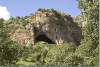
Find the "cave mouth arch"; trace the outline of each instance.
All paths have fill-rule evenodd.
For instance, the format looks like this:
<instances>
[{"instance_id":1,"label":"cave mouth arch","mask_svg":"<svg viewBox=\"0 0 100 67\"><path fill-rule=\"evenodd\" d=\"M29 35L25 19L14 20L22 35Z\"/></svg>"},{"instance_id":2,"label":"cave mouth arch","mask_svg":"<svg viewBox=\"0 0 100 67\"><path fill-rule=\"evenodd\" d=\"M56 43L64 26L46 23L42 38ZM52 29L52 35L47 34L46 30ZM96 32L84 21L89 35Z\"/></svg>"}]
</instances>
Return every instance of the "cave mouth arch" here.
<instances>
[{"instance_id":1,"label":"cave mouth arch","mask_svg":"<svg viewBox=\"0 0 100 67\"><path fill-rule=\"evenodd\" d=\"M35 43L40 42L38 41L43 41L49 44L55 44L55 42L54 42L44 34L42 34L38 35L35 39Z\"/></svg>"}]
</instances>

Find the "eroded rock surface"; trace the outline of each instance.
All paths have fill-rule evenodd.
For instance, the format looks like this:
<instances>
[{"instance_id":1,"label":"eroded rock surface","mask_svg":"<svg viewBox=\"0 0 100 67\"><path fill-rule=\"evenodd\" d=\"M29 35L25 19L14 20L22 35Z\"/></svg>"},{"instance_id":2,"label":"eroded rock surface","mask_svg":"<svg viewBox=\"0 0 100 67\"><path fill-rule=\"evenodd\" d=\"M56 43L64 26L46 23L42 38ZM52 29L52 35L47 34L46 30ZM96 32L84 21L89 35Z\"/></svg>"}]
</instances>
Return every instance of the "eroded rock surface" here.
<instances>
[{"instance_id":1,"label":"eroded rock surface","mask_svg":"<svg viewBox=\"0 0 100 67\"><path fill-rule=\"evenodd\" d=\"M49 10L45 11L47 10L44 11L41 9L39 10L33 15L28 18L28 19L30 23L30 24L25 27L30 30L31 34L31 36L34 36L30 39L32 39L34 43L35 43L40 40L42 41L42 39L45 41L45 39L42 38L44 37L45 37L50 40L54 43L58 44L62 44L68 42L72 42L76 44L77 45L81 44L80 43L81 37L82 37L81 28L75 23L70 15L66 15L62 13L60 13L52 9L48 11ZM42 36L41 37L41 38L38 37Z\"/></svg>"}]
</instances>

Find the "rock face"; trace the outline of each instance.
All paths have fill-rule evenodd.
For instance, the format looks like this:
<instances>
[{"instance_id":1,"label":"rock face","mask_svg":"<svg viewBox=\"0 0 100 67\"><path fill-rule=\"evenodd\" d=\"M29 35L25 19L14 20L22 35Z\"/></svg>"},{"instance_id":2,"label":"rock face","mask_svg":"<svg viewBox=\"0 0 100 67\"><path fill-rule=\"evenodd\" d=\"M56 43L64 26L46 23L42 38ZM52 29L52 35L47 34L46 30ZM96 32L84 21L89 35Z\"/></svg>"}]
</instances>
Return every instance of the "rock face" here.
<instances>
[{"instance_id":1,"label":"rock face","mask_svg":"<svg viewBox=\"0 0 100 67\"><path fill-rule=\"evenodd\" d=\"M78 24L74 22L72 17L69 15L68 15L61 13L58 12L53 9L48 10L40 9L37 12L31 16L27 17L27 19L26 19L29 23L28 22L25 26L21 26L23 25L16 23L18 24L12 24L12 23L8 25L8 28L13 29L14 29L13 31L15 32L11 33L11 39L18 42L19 43L23 45L27 45L34 44L38 42L42 42L41 41L51 44L55 44L59 45L65 43L72 42L77 45L81 44L80 43L81 37L82 39L82 35L81 28L77 25Z\"/></svg>"},{"instance_id":2,"label":"rock face","mask_svg":"<svg viewBox=\"0 0 100 67\"><path fill-rule=\"evenodd\" d=\"M30 33L32 37L31 36L31 40L33 44L39 41L43 41L53 44L53 43L56 44L62 44L68 42L72 42L76 44L77 45L81 44L80 43L81 37L82 37L81 28L75 23L70 15L68 15L62 14L52 9L50 10L45 10L39 9L36 13L28 18L29 22L30 22L29 25L26 26L26 29L31 31L30 32Z\"/></svg>"},{"instance_id":3,"label":"rock face","mask_svg":"<svg viewBox=\"0 0 100 67\"><path fill-rule=\"evenodd\" d=\"M22 29L18 28L20 29L17 29L13 35L11 37L12 40L15 41L16 41L22 45L26 46L30 46L28 45L32 43L31 38L32 37L29 31L26 30L21 28Z\"/></svg>"}]
</instances>

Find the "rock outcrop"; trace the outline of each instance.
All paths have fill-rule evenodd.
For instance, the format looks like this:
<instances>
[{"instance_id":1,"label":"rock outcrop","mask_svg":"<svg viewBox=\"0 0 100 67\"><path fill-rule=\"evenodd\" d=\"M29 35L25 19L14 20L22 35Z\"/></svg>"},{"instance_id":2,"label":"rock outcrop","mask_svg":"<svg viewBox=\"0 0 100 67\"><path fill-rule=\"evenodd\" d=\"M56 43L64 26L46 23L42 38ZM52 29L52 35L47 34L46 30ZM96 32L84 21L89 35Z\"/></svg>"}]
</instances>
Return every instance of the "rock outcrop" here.
<instances>
[{"instance_id":1,"label":"rock outcrop","mask_svg":"<svg viewBox=\"0 0 100 67\"><path fill-rule=\"evenodd\" d=\"M17 22L21 22L20 20L22 19L18 18L17 19L16 23L12 23L8 25L8 28L13 29L13 31L12 29L13 33L11 33L11 39L18 42L18 43L26 45L32 44L36 44L35 43L43 41L50 44L55 44L59 45L65 43L72 42L77 45L79 45L81 40L82 36L81 28L79 27L77 23L74 22L72 17L69 15L63 14L65 13L60 13L56 11L53 9L46 10L44 9L39 9L36 13L26 18L25 17L25 22L27 19L28 23L25 25L24 26Z\"/></svg>"},{"instance_id":2,"label":"rock outcrop","mask_svg":"<svg viewBox=\"0 0 100 67\"><path fill-rule=\"evenodd\" d=\"M66 15L62 13L60 13L56 11L53 9L49 10L39 9L35 14L31 16L27 19L30 23L27 25L26 24L26 29L31 31L30 32L30 33L32 37L31 36L31 40L33 44L39 41L44 41L49 43L62 44L68 42L72 42L76 44L77 45L81 44L80 43L80 42L82 35L81 28L76 24L78 23L75 23L70 15Z\"/></svg>"}]
</instances>

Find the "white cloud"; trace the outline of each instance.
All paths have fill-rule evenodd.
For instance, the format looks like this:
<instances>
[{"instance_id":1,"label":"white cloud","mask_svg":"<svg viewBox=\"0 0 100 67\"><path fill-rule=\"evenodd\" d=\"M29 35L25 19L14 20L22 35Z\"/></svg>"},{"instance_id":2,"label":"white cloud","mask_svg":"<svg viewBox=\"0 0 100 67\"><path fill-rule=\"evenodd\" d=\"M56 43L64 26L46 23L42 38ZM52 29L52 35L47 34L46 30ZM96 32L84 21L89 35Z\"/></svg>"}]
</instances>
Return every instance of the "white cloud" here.
<instances>
[{"instance_id":1,"label":"white cloud","mask_svg":"<svg viewBox=\"0 0 100 67\"><path fill-rule=\"evenodd\" d=\"M8 8L4 6L0 6L0 18L2 18L6 20L8 20L10 17L10 12L6 9Z\"/></svg>"}]
</instances>

